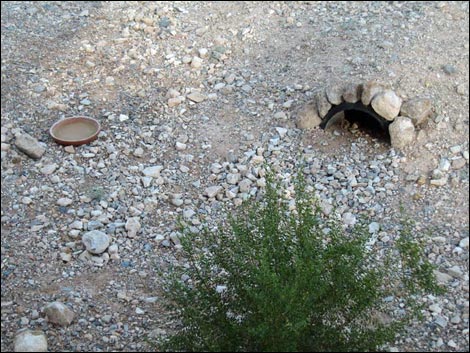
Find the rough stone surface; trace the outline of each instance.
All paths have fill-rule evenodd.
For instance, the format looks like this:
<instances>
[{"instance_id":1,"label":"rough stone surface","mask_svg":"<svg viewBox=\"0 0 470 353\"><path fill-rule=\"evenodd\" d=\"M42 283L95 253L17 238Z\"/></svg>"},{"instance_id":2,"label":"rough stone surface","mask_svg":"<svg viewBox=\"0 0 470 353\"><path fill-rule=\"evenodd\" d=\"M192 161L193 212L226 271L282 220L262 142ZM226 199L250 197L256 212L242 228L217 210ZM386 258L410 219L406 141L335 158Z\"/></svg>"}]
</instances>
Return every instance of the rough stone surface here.
<instances>
[{"instance_id":1,"label":"rough stone surface","mask_svg":"<svg viewBox=\"0 0 470 353\"><path fill-rule=\"evenodd\" d=\"M47 339L44 333L41 331L36 330L34 331L28 329L23 331L22 331L16 335L14 342L14 352L47 352L48 348Z\"/></svg>"},{"instance_id":2,"label":"rough stone surface","mask_svg":"<svg viewBox=\"0 0 470 353\"><path fill-rule=\"evenodd\" d=\"M342 96L344 100L345 101L351 103L355 103L361 100L362 88L362 84L350 83L345 86Z\"/></svg>"},{"instance_id":3,"label":"rough stone surface","mask_svg":"<svg viewBox=\"0 0 470 353\"><path fill-rule=\"evenodd\" d=\"M386 91L378 94L373 97L371 104L375 112L376 112L387 120L392 121L399 114L402 102L401 98L397 96L395 92L390 90Z\"/></svg>"},{"instance_id":4,"label":"rough stone surface","mask_svg":"<svg viewBox=\"0 0 470 353\"><path fill-rule=\"evenodd\" d=\"M15 144L18 149L30 157L34 159L40 159L45 152L45 148L41 145L39 143L36 139L28 134L24 133L25 134L18 134L16 137Z\"/></svg>"},{"instance_id":5,"label":"rough stone surface","mask_svg":"<svg viewBox=\"0 0 470 353\"><path fill-rule=\"evenodd\" d=\"M430 99L426 98L415 98L407 101L402 104L400 113L402 117L403 116L409 117L411 119L415 126L419 125L425 122L427 118L431 115L432 111L432 103Z\"/></svg>"},{"instance_id":6,"label":"rough stone surface","mask_svg":"<svg viewBox=\"0 0 470 353\"><path fill-rule=\"evenodd\" d=\"M397 117L394 122L389 125L389 132L392 146L396 148L401 149L411 144L415 139L415 128L410 118L404 117Z\"/></svg>"},{"instance_id":7,"label":"rough stone surface","mask_svg":"<svg viewBox=\"0 0 470 353\"><path fill-rule=\"evenodd\" d=\"M343 92L344 88L342 86L338 85L332 85L334 86L330 86L325 89L325 93L328 100L332 105L337 105L341 104L343 100L342 97Z\"/></svg>"},{"instance_id":8,"label":"rough stone surface","mask_svg":"<svg viewBox=\"0 0 470 353\"><path fill-rule=\"evenodd\" d=\"M198 103L202 102L207 99L207 96L199 92L193 92L189 94L188 93L187 98L190 100L196 103Z\"/></svg>"},{"instance_id":9,"label":"rough stone surface","mask_svg":"<svg viewBox=\"0 0 470 353\"><path fill-rule=\"evenodd\" d=\"M320 125L322 121L317 111L316 104L313 102L309 102L302 107L299 111L297 115L296 126L300 129L312 129Z\"/></svg>"},{"instance_id":10,"label":"rough stone surface","mask_svg":"<svg viewBox=\"0 0 470 353\"><path fill-rule=\"evenodd\" d=\"M328 100L326 95L324 91L322 90L315 95L315 101L318 114L322 119L328 112L331 108L332 106Z\"/></svg>"},{"instance_id":11,"label":"rough stone surface","mask_svg":"<svg viewBox=\"0 0 470 353\"><path fill-rule=\"evenodd\" d=\"M47 305L44 309L46 315L49 322L62 326L67 326L71 324L75 316L74 312L61 302L52 302Z\"/></svg>"},{"instance_id":12,"label":"rough stone surface","mask_svg":"<svg viewBox=\"0 0 470 353\"><path fill-rule=\"evenodd\" d=\"M212 187L207 187L204 192L204 193L207 197L211 198L215 197L218 193L222 191L222 187L218 186L210 186Z\"/></svg>"},{"instance_id":13,"label":"rough stone surface","mask_svg":"<svg viewBox=\"0 0 470 353\"><path fill-rule=\"evenodd\" d=\"M97 230L93 230L83 234L82 239L87 251L93 254L100 254L104 252L108 247L110 243L110 237L105 233Z\"/></svg>"},{"instance_id":14,"label":"rough stone surface","mask_svg":"<svg viewBox=\"0 0 470 353\"><path fill-rule=\"evenodd\" d=\"M140 221L138 217L134 217L130 218L126 221L125 228L128 232L128 237L130 238L134 238L138 235L137 234L141 229L141 225Z\"/></svg>"},{"instance_id":15,"label":"rough stone surface","mask_svg":"<svg viewBox=\"0 0 470 353\"><path fill-rule=\"evenodd\" d=\"M149 177L158 178L160 175L160 173L163 168L163 166L151 166L153 167L148 167L143 170L144 177L145 176Z\"/></svg>"},{"instance_id":16,"label":"rough stone surface","mask_svg":"<svg viewBox=\"0 0 470 353\"><path fill-rule=\"evenodd\" d=\"M366 82L368 83L363 84L363 87L361 97L361 101L364 105L368 106L376 95L384 91L384 87L378 83L373 81Z\"/></svg>"}]
</instances>

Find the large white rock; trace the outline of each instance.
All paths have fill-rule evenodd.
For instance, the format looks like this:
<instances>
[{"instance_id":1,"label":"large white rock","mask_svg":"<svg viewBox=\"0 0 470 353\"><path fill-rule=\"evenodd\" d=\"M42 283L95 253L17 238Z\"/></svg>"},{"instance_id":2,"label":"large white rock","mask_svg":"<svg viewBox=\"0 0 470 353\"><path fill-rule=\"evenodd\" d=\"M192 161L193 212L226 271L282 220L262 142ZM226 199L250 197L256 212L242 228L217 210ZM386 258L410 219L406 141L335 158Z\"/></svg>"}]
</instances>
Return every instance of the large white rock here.
<instances>
[{"instance_id":1,"label":"large white rock","mask_svg":"<svg viewBox=\"0 0 470 353\"><path fill-rule=\"evenodd\" d=\"M401 98L397 96L395 92L391 90L386 91L378 94L373 97L371 104L373 109L380 115L387 120L392 121L399 114L402 102Z\"/></svg>"},{"instance_id":2,"label":"large white rock","mask_svg":"<svg viewBox=\"0 0 470 353\"><path fill-rule=\"evenodd\" d=\"M389 125L389 132L391 141L391 145L395 148L401 149L407 146L413 142L415 138L415 128L412 122L408 117L404 117L400 116L395 119L394 122Z\"/></svg>"},{"instance_id":3,"label":"large white rock","mask_svg":"<svg viewBox=\"0 0 470 353\"><path fill-rule=\"evenodd\" d=\"M44 333L37 330L33 331L28 329L17 334L14 341L14 352L47 352L48 348L47 339Z\"/></svg>"},{"instance_id":4,"label":"large white rock","mask_svg":"<svg viewBox=\"0 0 470 353\"><path fill-rule=\"evenodd\" d=\"M47 305L44 309L44 311L47 317L49 322L62 326L66 326L70 325L73 320L75 316L74 312L62 303L60 302L52 302Z\"/></svg>"},{"instance_id":5,"label":"large white rock","mask_svg":"<svg viewBox=\"0 0 470 353\"><path fill-rule=\"evenodd\" d=\"M110 237L105 233L97 230L93 230L88 232L83 235L82 240L85 246L87 251L93 254L101 254L107 249L110 244Z\"/></svg>"}]
</instances>

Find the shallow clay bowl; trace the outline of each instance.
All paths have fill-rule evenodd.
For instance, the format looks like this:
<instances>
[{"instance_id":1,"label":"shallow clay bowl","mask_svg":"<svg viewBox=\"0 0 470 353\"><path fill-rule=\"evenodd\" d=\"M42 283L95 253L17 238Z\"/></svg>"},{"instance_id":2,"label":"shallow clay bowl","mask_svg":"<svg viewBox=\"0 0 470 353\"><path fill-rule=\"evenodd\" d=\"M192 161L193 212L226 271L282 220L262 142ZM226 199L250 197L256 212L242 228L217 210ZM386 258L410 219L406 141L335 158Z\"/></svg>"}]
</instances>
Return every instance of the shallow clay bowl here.
<instances>
[{"instance_id":1,"label":"shallow clay bowl","mask_svg":"<svg viewBox=\"0 0 470 353\"><path fill-rule=\"evenodd\" d=\"M100 123L93 118L81 116L72 117L57 121L50 129L50 133L53 139L58 143L64 145L72 145L76 146L89 143L93 141L97 138L101 128Z\"/></svg>"}]
</instances>

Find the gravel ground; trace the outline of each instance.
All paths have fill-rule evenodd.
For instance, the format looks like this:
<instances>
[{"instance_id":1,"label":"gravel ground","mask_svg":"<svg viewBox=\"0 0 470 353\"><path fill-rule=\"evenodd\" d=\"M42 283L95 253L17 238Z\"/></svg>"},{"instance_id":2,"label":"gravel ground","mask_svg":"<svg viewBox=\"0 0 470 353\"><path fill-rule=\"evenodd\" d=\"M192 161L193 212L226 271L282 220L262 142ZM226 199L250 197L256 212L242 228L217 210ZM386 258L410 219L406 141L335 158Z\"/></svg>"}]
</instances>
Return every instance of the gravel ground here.
<instances>
[{"instance_id":1,"label":"gravel ground","mask_svg":"<svg viewBox=\"0 0 470 353\"><path fill-rule=\"evenodd\" d=\"M443 297L424 296L424 321L415 323L387 349L391 351L468 351L469 309L468 243L469 235L469 54L469 7L467 2L94 2L1 2L2 81L1 90L1 281L1 351L11 351L17 331L23 328L42 330L50 351L155 351L150 339L171 328L161 304L159 271L181 262L176 221L181 216L196 230L205 223L222 219L224 209L236 208L244 199L257 196L264 186L265 162L288 184L299 167L320 199L325 214L335 211L349 227L363 216L374 221L370 231L378 246L388 246L397 234L401 204L417 225L416 237L424 242L429 259L438 266L438 277L448 290ZM394 89L401 98L426 97L433 102L433 115L420 127L415 143L402 150L393 149L385 137L353 126L336 125L327 130L297 130L295 123L295 111L311 99L316 90L330 85L377 80ZM76 115L92 116L99 120L103 129L95 143L66 149L53 141L47 131L57 119ZM48 303L62 302L74 312L55 324ZM28 134L38 141L26 154L20 150L18 141Z\"/></svg>"}]
</instances>

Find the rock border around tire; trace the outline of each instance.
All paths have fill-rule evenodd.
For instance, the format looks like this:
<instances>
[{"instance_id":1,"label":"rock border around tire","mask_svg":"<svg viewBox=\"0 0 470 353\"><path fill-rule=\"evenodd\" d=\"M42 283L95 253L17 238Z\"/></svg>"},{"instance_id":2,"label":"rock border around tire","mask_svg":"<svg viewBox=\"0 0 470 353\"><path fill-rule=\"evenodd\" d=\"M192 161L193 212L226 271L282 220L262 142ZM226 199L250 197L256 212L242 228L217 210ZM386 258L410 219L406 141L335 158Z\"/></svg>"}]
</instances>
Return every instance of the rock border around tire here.
<instances>
[{"instance_id":1,"label":"rock border around tire","mask_svg":"<svg viewBox=\"0 0 470 353\"><path fill-rule=\"evenodd\" d=\"M309 130L318 127L325 129L333 116L342 111L353 110L363 111L373 117L384 130L388 130L392 147L402 149L412 144L416 138L416 127L422 125L432 113L432 101L427 98L416 97L403 101L401 97L392 90L375 81L370 81L363 84L348 83L343 86L333 85L316 92L313 99L302 106L298 111L296 121L297 129Z\"/></svg>"}]
</instances>

